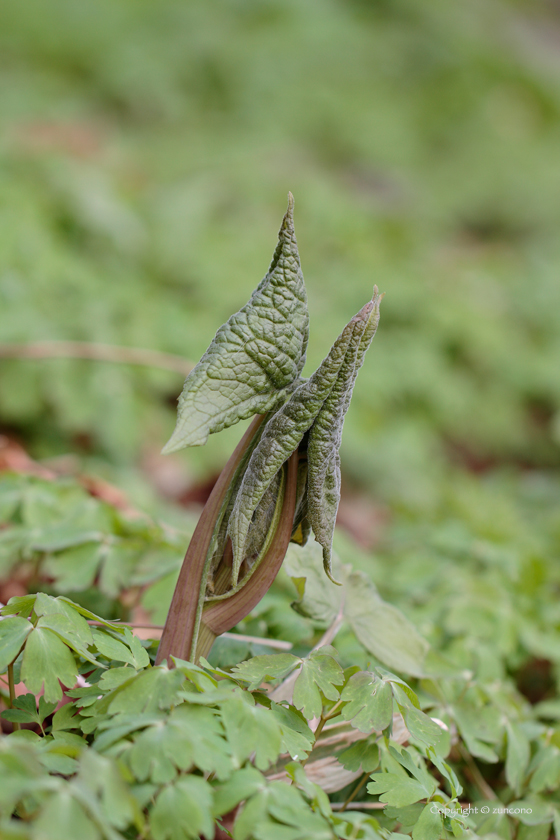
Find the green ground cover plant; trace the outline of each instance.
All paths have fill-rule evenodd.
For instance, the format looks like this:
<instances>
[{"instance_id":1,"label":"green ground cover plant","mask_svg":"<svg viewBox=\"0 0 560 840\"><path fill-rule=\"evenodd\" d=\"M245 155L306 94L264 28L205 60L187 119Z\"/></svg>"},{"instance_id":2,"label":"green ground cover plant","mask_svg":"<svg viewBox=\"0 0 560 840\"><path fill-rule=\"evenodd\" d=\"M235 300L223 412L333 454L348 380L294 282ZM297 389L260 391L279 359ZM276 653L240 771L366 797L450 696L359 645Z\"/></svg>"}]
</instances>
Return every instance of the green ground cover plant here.
<instances>
[{"instance_id":1,"label":"green ground cover plant","mask_svg":"<svg viewBox=\"0 0 560 840\"><path fill-rule=\"evenodd\" d=\"M558 4L525 0L375 0L248 0L244 3L126 0L2 3L0 152L0 601L18 596L1 622L2 705L14 704L0 736L0 837L185 837L197 832L250 837L456 836L538 840L559 836L560 739L559 472L560 458L558 180L560 101ZM124 627L158 635L166 621L186 548L196 528L199 502L248 428L249 418L174 456L161 482L156 454L170 434L180 382L203 353L217 327L241 307L263 267L286 188L295 192L312 327L302 377L310 377L376 282L384 292L381 328L359 376L341 444L342 500L331 558L336 587L324 574L322 547L290 543L281 569L261 601L194 666L186 652L175 669L156 664L157 644L130 637ZM75 698L48 678L48 698L37 696L33 673L76 679ZM198 710L207 725L204 745L189 725ZM8 667L24 645L11 670L20 695L10 699ZM248 757L235 732L247 732Z\"/></svg>"},{"instance_id":2,"label":"green ground cover plant","mask_svg":"<svg viewBox=\"0 0 560 840\"><path fill-rule=\"evenodd\" d=\"M14 731L0 739L2 836L18 838L213 838L218 831L237 840L364 838L432 840L450 836L544 839L560 828L560 703L554 689L560 655L556 599L560 573L548 560L558 544L555 483L533 476L498 494L496 482L457 485L433 521L398 526L374 566L349 539L332 538L340 492L339 449L344 418L359 368L378 325L379 293L349 322L314 375L301 379L308 322L290 199L270 269L246 306L228 320L185 382L175 431L166 449L203 442L209 434L254 412L267 412L249 427L231 463L226 466L194 530L183 566L179 569L186 532L99 499L76 480L5 473L0 480L2 578L8 579L17 566L29 593L11 598L0 614L0 673L6 673L3 719ZM158 620L169 610L161 641L140 640L126 623L137 604ZM549 663L542 687L528 682L539 661ZM266 646L277 638L289 651L271 655ZM213 647L215 637L234 627L236 632ZM518 514L519 507L533 510L528 524ZM391 596L383 598L373 580Z\"/></svg>"}]
</instances>

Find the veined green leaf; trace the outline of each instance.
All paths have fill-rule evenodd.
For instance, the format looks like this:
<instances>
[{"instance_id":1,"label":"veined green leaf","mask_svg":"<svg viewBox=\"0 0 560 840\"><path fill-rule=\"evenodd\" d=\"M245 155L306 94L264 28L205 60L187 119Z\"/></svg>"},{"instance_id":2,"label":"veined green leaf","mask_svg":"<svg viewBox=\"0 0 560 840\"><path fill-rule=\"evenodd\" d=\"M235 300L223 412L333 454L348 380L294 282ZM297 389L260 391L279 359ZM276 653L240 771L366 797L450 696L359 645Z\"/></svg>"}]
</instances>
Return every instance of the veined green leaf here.
<instances>
[{"instance_id":1,"label":"veined green leaf","mask_svg":"<svg viewBox=\"0 0 560 840\"><path fill-rule=\"evenodd\" d=\"M411 705L406 707L399 706L407 727L412 736L423 743L429 746L433 746L437 750L441 744L445 742L445 735L444 730L427 715L419 709Z\"/></svg>"},{"instance_id":2,"label":"veined green leaf","mask_svg":"<svg viewBox=\"0 0 560 840\"><path fill-rule=\"evenodd\" d=\"M105 712L105 704L109 707L110 713L137 714L143 712L153 712L170 707L178 701L178 693L184 680L182 672L176 669L170 670L162 666L141 672L129 682L125 683L122 689L118 688L101 701L103 705L101 710Z\"/></svg>"},{"instance_id":3,"label":"veined green leaf","mask_svg":"<svg viewBox=\"0 0 560 840\"><path fill-rule=\"evenodd\" d=\"M380 800L388 804L396 807L400 807L412 804L431 795L431 792L424 787L425 786L416 780L391 773L375 773L372 777L373 781L367 785L367 789L370 794L380 796Z\"/></svg>"},{"instance_id":4,"label":"veined green leaf","mask_svg":"<svg viewBox=\"0 0 560 840\"><path fill-rule=\"evenodd\" d=\"M48 615L42 616L37 623L37 627L42 628L48 628L54 633L66 644L83 658L100 667L106 667L97 662L96 658L87 649L82 640L75 631L75 628L68 616L62 613L55 613Z\"/></svg>"},{"instance_id":5,"label":"veined green leaf","mask_svg":"<svg viewBox=\"0 0 560 840\"><path fill-rule=\"evenodd\" d=\"M290 388L298 378L304 365L308 335L308 316L305 289L293 223L293 199L290 193L288 208L279 231L279 241L266 276L256 289L248 303L221 327L203 357L186 379L179 403L176 429L163 451L168 454L189 445L204 445L210 433L219 431L255 414L263 414L275 408L284 401Z\"/></svg>"}]
</instances>

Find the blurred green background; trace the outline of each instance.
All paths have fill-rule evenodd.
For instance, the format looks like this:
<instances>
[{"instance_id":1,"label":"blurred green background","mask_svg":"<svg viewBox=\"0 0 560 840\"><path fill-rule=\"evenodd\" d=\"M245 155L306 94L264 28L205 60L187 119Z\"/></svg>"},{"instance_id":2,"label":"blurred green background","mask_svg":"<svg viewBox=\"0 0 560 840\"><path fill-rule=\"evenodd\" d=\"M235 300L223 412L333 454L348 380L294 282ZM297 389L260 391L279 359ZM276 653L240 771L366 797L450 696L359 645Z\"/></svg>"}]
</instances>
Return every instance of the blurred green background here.
<instances>
[{"instance_id":1,"label":"blurred green background","mask_svg":"<svg viewBox=\"0 0 560 840\"><path fill-rule=\"evenodd\" d=\"M380 328L358 382L344 434L343 467L347 492L365 492L382 506L428 516L439 510L462 475L547 473L553 480L560 465L560 282L560 10L555 2L412 0L244 0L207 3L140 0L31 0L3 4L0 37L1 114L0 341L75 340L150 348L197 360L222 322L246 300L267 269L289 188L296 198L296 228L309 295L311 333L307 374L318 364L345 323L369 296L374 282L385 292ZM153 462L171 432L182 376L166 371L64 359L0 361L0 425L41 459L73 452L102 469L129 470ZM240 433L236 428L211 440L207 448L176 455L189 482L202 481L217 469Z\"/></svg>"}]
</instances>

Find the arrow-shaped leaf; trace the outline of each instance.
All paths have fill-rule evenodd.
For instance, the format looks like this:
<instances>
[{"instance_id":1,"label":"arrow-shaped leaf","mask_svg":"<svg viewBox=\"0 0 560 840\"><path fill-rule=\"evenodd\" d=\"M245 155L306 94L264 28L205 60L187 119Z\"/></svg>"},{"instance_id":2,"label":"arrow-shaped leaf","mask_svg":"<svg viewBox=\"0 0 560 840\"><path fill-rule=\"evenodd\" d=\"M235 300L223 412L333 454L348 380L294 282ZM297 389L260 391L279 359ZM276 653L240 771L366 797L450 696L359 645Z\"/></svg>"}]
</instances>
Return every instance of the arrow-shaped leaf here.
<instances>
[{"instance_id":1,"label":"arrow-shaped leaf","mask_svg":"<svg viewBox=\"0 0 560 840\"><path fill-rule=\"evenodd\" d=\"M204 445L210 433L219 431L255 414L264 414L283 402L292 384L297 380L304 365L308 336L308 316L305 289L293 223L293 198L290 193L288 208L279 231L279 240L268 272L247 303L220 328L203 357L186 379L179 403L176 429L163 451L168 454L190 445Z\"/></svg>"}]
</instances>

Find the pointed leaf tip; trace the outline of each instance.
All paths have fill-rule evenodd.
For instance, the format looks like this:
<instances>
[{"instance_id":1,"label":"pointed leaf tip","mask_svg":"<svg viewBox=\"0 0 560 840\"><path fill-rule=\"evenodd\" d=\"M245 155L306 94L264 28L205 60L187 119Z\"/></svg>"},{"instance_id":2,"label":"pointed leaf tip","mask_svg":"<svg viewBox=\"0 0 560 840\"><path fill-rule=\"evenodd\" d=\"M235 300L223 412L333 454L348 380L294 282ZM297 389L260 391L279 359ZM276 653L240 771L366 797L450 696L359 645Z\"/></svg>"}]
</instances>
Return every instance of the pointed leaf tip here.
<instances>
[{"instance_id":1,"label":"pointed leaf tip","mask_svg":"<svg viewBox=\"0 0 560 840\"><path fill-rule=\"evenodd\" d=\"M177 425L171 438L161 452L168 454L187 446L205 445L209 434L219 431L255 414L265 414L284 402L299 377L305 361L308 335L308 316L305 288L293 224L293 197L289 194L287 209L280 228L277 245L268 272L247 303L219 329L205 354L186 379L179 401Z\"/></svg>"}]
</instances>

